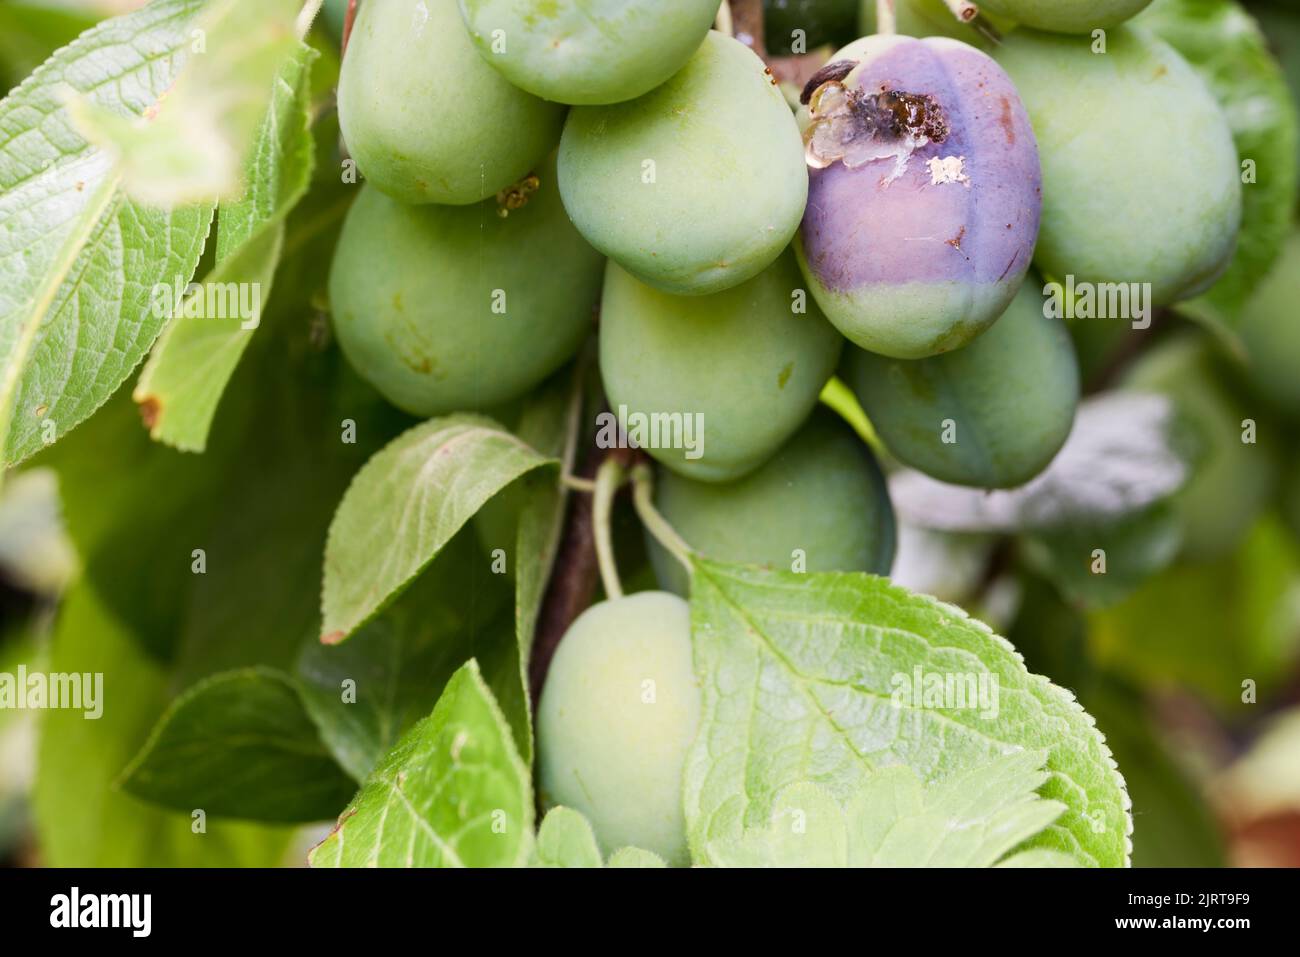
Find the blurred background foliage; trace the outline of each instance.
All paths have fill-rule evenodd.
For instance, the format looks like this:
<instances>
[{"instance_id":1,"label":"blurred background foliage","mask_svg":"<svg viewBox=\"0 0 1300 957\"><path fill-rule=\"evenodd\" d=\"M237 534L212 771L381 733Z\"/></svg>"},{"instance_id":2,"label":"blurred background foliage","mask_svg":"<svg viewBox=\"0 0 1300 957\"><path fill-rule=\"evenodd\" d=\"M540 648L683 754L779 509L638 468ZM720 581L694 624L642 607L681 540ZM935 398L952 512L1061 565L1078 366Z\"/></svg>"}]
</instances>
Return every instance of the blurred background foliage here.
<instances>
[{"instance_id":1,"label":"blurred background foliage","mask_svg":"<svg viewBox=\"0 0 1300 957\"><path fill-rule=\"evenodd\" d=\"M315 831L217 821L195 836L189 816L151 806L114 788L115 781L169 701L197 679L234 666L267 664L289 669L315 637L321 552L328 520L350 476L374 450L410 423L353 376L330 341L323 291L329 255L352 193L338 182L339 144L332 100L344 3L330 0L312 43L323 53L314 70L317 174L311 191L289 220L285 254L264 325L225 396L206 454L187 456L150 441L126 390L68 438L7 477L0 494L0 669L104 671L113 704L97 722L71 712L0 711L0 860L7 864L204 865L300 863ZM1076 322L1073 330L1088 390L1137 386L1168 393L1197 424L1207 449L1189 486L1166 508L1135 520L1115 537L1114 578L1100 591L1058 556L1060 543L1021 537L957 535L904 526L896 577L963 606L1008 636L1034 670L1073 690L1104 732L1128 781L1134 806L1135 866L1300 865L1300 315L1300 234L1295 234L1294 166L1259 215L1292 235L1279 259L1242 308L1232 337L1214 322L1215 301L1163 314L1143 333L1117 323ZM1204 31L1179 44L1221 94L1285 80L1300 98L1300 7L1280 0L1245 4L1262 29L1207 45ZM53 51L102 18L142 5L136 0L3 0L0 4L0 84L12 89ZM858 1L764 0L770 24L813 24L809 46L844 44L860 30ZM1240 8L1217 0L1158 0L1144 17L1161 32L1191 15L1240 26ZM617 530L629 585L652 581L636 523L621 515ZM935 18L939 0L904 0L903 27ZM190 575L189 551L199 539L207 545L209 574ZM347 416L358 421L358 444L339 444L336 423ZM1293 118L1289 140L1260 143L1263 153L1285 147L1300 162ZM1257 425L1257 443L1239 441L1247 418ZM1253 48L1266 44L1282 73Z\"/></svg>"}]
</instances>

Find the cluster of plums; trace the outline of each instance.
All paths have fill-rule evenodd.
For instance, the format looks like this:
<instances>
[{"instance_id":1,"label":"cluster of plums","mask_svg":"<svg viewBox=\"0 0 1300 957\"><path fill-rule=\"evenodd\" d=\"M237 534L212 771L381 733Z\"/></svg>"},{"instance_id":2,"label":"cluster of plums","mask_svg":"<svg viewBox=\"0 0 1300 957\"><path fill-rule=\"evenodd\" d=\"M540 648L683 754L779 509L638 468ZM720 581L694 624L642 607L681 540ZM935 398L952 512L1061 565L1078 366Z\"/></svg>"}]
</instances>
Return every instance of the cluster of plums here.
<instances>
[{"instance_id":1,"label":"cluster of plums","mask_svg":"<svg viewBox=\"0 0 1300 957\"><path fill-rule=\"evenodd\" d=\"M991 55L951 37L868 36L843 47L797 97L788 97L761 59L741 41L712 30L719 0L362 0L344 60L337 103L347 148L367 181L348 215L330 277L336 337L352 365L396 406L419 416L498 408L525 395L578 351L599 304L599 366L610 408L703 417L703 455L668 447L646 449L661 465L656 504L692 548L711 556L788 568L797 550L810 570L890 571L895 525L880 467L852 429L817 404L825 384L839 371L894 458L947 482L994 488L1022 484L1046 467L1069 433L1080 390L1074 348L1062 320L1045 317L1042 283L1030 270L1079 282L1149 282L1158 305L1204 290L1231 256L1241 211L1236 155L1227 121L1204 85L1170 47L1122 23L1144 0L988 0L988 10L1061 34L1017 29ZM662 588L588 609L559 646L538 711L539 771L545 799L582 809L607 848L639 844L678 864L688 860L681 809L681 769L700 714L690 649L686 572L664 553L651 549ZM903 0L899 23L906 29L910 8L931 0ZM1087 31L1108 27L1104 55Z\"/></svg>"}]
</instances>

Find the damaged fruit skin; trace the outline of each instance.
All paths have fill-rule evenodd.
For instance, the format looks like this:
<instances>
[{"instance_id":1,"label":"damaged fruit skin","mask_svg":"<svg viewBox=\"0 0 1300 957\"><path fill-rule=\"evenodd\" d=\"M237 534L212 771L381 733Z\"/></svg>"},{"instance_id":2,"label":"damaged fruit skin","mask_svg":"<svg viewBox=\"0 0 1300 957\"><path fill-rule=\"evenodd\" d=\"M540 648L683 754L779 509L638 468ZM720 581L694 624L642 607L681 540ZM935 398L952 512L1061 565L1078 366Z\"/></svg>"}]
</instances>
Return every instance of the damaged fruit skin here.
<instances>
[{"instance_id":1,"label":"damaged fruit skin","mask_svg":"<svg viewBox=\"0 0 1300 957\"><path fill-rule=\"evenodd\" d=\"M1201 78L1169 45L1142 30L1122 25L1106 33L1106 54L1092 53L1092 39L1019 30L1007 38L996 55L1022 91L1037 136L1043 163L1044 202L1042 231L1035 259L1042 272L1062 281L1069 274L1078 282L1149 282L1152 303L1163 306L1192 296L1210 287L1231 259L1241 218L1242 190L1236 150L1227 119Z\"/></svg>"},{"instance_id":2,"label":"damaged fruit skin","mask_svg":"<svg viewBox=\"0 0 1300 957\"><path fill-rule=\"evenodd\" d=\"M338 96L339 122L350 153L367 180L388 194L407 203L471 204L491 196L524 176L555 147L564 119L564 107L532 96L509 83L480 59L453 4L420 0L385 0L360 4L340 73Z\"/></svg>"},{"instance_id":3,"label":"damaged fruit skin","mask_svg":"<svg viewBox=\"0 0 1300 957\"><path fill-rule=\"evenodd\" d=\"M929 106L918 115L936 136L897 145L899 157L884 156L850 168L838 157L823 168L811 170L807 210L795 244L801 266L823 311L848 339L861 348L892 357L916 359L958 349L982 333L1008 307L1029 266L1039 225L1041 181L1036 141L1014 85L992 59L974 48L951 39L870 36L854 42L831 59L858 62L841 83L856 102L902 93ZM818 162L815 148L810 151L810 165Z\"/></svg>"},{"instance_id":4,"label":"damaged fruit skin","mask_svg":"<svg viewBox=\"0 0 1300 957\"><path fill-rule=\"evenodd\" d=\"M525 206L499 217L494 199L477 206L406 206L367 185L348 212L331 269L329 287L334 329L343 352L355 370L400 409L422 416L489 407L511 400L540 382L575 352L590 325L601 282L602 258L583 241L564 215L551 170Z\"/></svg>"},{"instance_id":5,"label":"damaged fruit skin","mask_svg":"<svg viewBox=\"0 0 1300 957\"><path fill-rule=\"evenodd\" d=\"M1138 14L1150 4L1152 0L980 0L980 7L1030 27L1053 32L1090 34L1094 29L1114 27Z\"/></svg>"},{"instance_id":6,"label":"damaged fruit skin","mask_svg":"<svg viewBox=\"0 0 1300 957\"><path fill-rule=\"evenodd\" d=\"M787 252L758 276L741 285L710 296L672 296L645 285L612 261L608 263L601 308L600 368L610 408L616 412L623 406L631 416L674 415L702 426L702 442L694 450L662 440L646 453L679 474L702 481L721 482L737 479L764 463L803 424L837 365L843 341L809 297L792 256Z\"/></svg>"},{"instance_id":7,"label":"damaged fruit skin","mask_svg":"<svg viewBox=\"0 0 1300 957\"><path fill-rule=\"evenodd\" d=\"M714 21L720 0L557 0L545 5L532 0L459 0L460 9L471 36L483 59L512 83L537 96L560 103L589 105L616 103L643 95L670 78L692 56Z\"/></svg>"},{"instance_id":8,"label":"damaged fruit skin","mask_svg":"<svg viewBox=\"0 0 1300 957\"><path fill-rule=\"evenodd\" d=\"M690 864L682 795L685 760L701 721L701 691L693 669L689 606L680 597L662 592L643 592L595 604L582 613L566 632L551 663L537 709L539 791L543 807L566 805L586 815L605 854L630 845L655 852L673 867Z\"/></svg>"},{"instance_id":9,"label":"damaged fruit skin","mask_svg":"<svg viewBox=\"0 0 1300 957\"><path fill-rule=\"evenodd\" d=\"M755 564L782 571L890 573L895 547L895 521L883 474L870 450L833 411L819 407L800 431L760 468L736 482L720 484L698 482L661 470L654 495L660 512L694 550L717 560ZM680 563L647 534L647 542L658 582L667 590L686 597L690 580ZM796 568L796 549L804 561Z\"/></svg>"},{"instance_id":10,"label":"damaged fruit skin","mask_svg":"<svg viewBox=\"0 0 1300 957\"><path fill-rule=\"evenodd\" d=\"M758 56L737 40L711 31L687 65L667 82L641 98L610 106L573 108L566 123L559 152L560 187L567 212L588 241L642 281L677 295L704 295L732 287L756 275L782 252L800 223L807 194L807 175L798 127L774 79Z\"/></svg>"},{"instance_id":11,"label":"damaged fruit skin","mask_svg":"<svg viewBox=\"0 0 1300 957\"><path fill-rule=\"evenodd\" d=\"M1049 464L1069 434L1081 392L1074 346L1062 319L1044 316L1042 286L1030 277L1003 316L975 342L956 352L917 361L893 360L855 349L846 359L846 378L887 448L897 459L939 480L960 485L988 488L1014 487L1030 480Z\"/></svg>"}]
</instances>

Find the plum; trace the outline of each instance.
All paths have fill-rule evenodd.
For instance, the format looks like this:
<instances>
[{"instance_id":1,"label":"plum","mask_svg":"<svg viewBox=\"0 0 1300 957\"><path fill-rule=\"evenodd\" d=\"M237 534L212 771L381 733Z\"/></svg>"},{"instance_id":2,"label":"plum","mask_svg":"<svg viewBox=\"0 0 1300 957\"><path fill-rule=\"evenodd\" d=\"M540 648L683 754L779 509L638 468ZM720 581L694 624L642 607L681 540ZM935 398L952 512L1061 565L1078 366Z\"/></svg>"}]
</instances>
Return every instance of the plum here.
<instances>
[{"instance_id":1,"label":"plum","mask_svg":"<svg viewBox=\"0 0 1300 957\"><path fill-rule=\"evenodd\" d=\"M780 255L799 224L807 194L807 177L798 127L770 72L753 52L735 39L711 31L686 66L660 87L634 100L610 106L574 107L566 123L559 152L560 187L566 209L581 233L595 246L640 280L668 292L692 296L716 292L750 279Z\"/></svg>"},{"instance_id":2,"label":"plum","mask_svg":"<svg viewBox=\"0 0 1300 957\"><path fill-rule=\"evenodd\" d=\"M532 388L573 354L589 329L600 288L602 258L584 242L563 213L552 171L544 174L524 205L502 216L495 200L474 206L405 206L367 184L348 213L331 268L329 288L335 333L346 356L355 369L394 405L419 416L490 407L511 400Z\"/></svg>"},{"instance_id":3,"label":"plum","mask_svg":"<svg viewBox=\"0 0 1300 957\"><path fill-rule=\"evenodd\" d=\"M352 157L368 181L392 196L407 203L473 204L519 181L556 146L566 109L518 89L480 59L451 0L385 0L360 5L340 74L338 93L339 122Z\"/></svg>"},{"instance_id":4,"label":"plum","mask_svg":"<svg viewBox=\"0 0 1300 957\"><path fill-rule=\"evenodd\" d=\"M981 7L1022 24L1042 30L1065 33L1091 33L1094 29L1114 27L1135 16L1150 4L1152 0L980 0Z\"/></svg>"},{"instance_id":5,"label":"plum","mask_svg":"<svg viewBox=\"0 0 1300 957\"><path fill-rule=\"evenodd\" d=\"M529 0L459 0L462 16L483 59L514 84L539 97L567 104L609 104L638 97L665 82L687 62L713 24L720 0L552 0L547 4Z\"/></svg>"},{"instance_id":6,"label":"plum","mask_svg":"<svg viewBox=\"0 0 1300 957\"><path fill-rule=\"evenodd\" d=\"M641 443L650 455L680 474L703 481L731 481L758 467L797 431L817 402L819 393L834 371L843 341L808 297L792 255L787 253L756 277L739 286L708 296L672 296L640 282L611 260L607 267L601 310L600 367L610 406L627 420L671 422L674 414L682 425L661 430L659 442Z\"/></svg>"},{"instance_id":7,"label":"plum","mask_svg":"<svg viewBox=\"0 0 1300 957\"><path fill-rule=\"evenodd\" d=\"M685 758L700 723L701 693L693 670L689 607L680 597L662 592L643 592L595 604L582 613L565 634L551 663L537 709L539 789L543 806L565 805L586 815L605 854L628 845L653 851L674 867L689 864L682 795Z\"/></svg>"},{"instance_id":8,"label":"plum","mask_svg":"<svg viewBox=\"0 0 1300 957\"><path fill-rule=\"evenodd\" d=\"M846 359L847 378L884 443L896 458L939 480L967 486L999 488L1021 485L1043 470L1063 444L1071 428L1081 389L1073 343L1061 318L1045 315L1043 296L1036 282L1026 282L1005 314L979 339L959 351L920 360L896 360L854 349Z\"/></svg>"},{"instance_id":9,"label":"plum","mask_svg":"<svg viewBox=\"0 0 1300 957\"><path fill-rule=\"evenodd\" d=\"M811 172L807 209L796 242L801 266L826 317L855 345L894 358L917 359L959 348L975 338L1005 311L1029 267L1038 230L1041 199L1039 160L1033 134L1014 85L991 58L968 44L942 37L870 36L841 49L805 89L810 124L804 133Z\"/></svg>"},{"instance_id":10,"label":"plum","mask_svg":"<svg viewBox=\"0 0 1300 957\"><path fill-rule=\"evenodd\" d=\"M1300 324L1297 320L1296 307L1300 300L1300 231L1289 238L1278 261L1247 303L1241 317L1239 331L1249 359L1248 375L1253 389L1290 416L1300 416Z\"/></svg>"},{"instance_id":11,"label":"plum","mask_svg":"<svg viewBox=\"0 0 1300 957\"><path fill-rule=\"evenodd\" d=\"M1023 93L1043 159L1044 219L1035 261L1048 276L1061 281L1072 274L1078 283L1150 283L1150 298L1157 306L1187 298L1209 287L1231 260L1241 216L1241 190L1236 151L1227 119L1201 78L1169 45L1136 27L1122 26L1107 32L1105 53L1093 53L1089 38L1017 31L1001 45L997 56Z\"/></svg>"},{"instance_id":12,"label":"plum","mask_svg":"<svg viewBox=\"0 0 1300 957\"><path fill-rule=\"evenodd\" d=\"M724 484L702 483L662 470L657 484L656 503L662 514L692 548L715 559L763 565L780 570L823 571L856 571L888 575L895 547L895 522L883 475L872 453L838 415L821 407L789 442L762 467L738 481ZM690 587L682 565L648 536L652 562L661 587L684 596ZM796 549L803 562L795 569Z\"/></svg>"}]
</instances>

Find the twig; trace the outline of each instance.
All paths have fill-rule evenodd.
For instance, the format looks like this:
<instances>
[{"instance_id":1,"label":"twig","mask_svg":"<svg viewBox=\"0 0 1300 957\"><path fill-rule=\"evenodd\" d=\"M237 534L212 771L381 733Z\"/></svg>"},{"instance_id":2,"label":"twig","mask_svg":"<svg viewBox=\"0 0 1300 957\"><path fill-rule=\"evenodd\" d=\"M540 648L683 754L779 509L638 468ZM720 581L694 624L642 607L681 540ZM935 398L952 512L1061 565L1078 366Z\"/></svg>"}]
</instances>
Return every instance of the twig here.
<instances>
[{"instance_id":1,"label":"twig","mask_svg":"<svg viewBox=\"0 0 1300 957\"><path fill-rule=\"evenodd\" d=\"M764 60L768 59L765 44L763 9L762 0L730 0L729 5L734 37L749 47Z\"/></svg>"},{"instance_id":2,"label":"twig","mask_svg":"<svg viewBox=\"0 0 1300 957\"><path fill-rule=\"evenodd\" d=\"M349 0L344 22L343 34L341 42L340 57L345 55L357 13L358 4L358 0Z\"/></svg>"},{"instance_id":3,"label":"twig","mask_svg":"<svg viewBox=\"0 0 1300 957\"><path fill-rule=\"evenodd\" d=\"M611 516L614 497L625 478L625 472L620 462L613 458L607 458L597 471L592 502L594 544L602 583L607 597L611 599L622 598L623 592L615 558L611 533Z\"/></svg>"},{"instance_id":4,"label":"twig","mask_svg":"<svg viewBox=\"0 0 1300 957\"><path fill-rule=\"evenodd\" d=\"M599 576L593 516L593 494L570 495L561 538L537 623L529 663L529 685L532 702L535 709L556 649L572 623L593 601ZM569 481L595 488L594 477L607 459L617 459L624 470L630 469L644 454L630 449L605 449L596 445L594 435L578 475L570 476Z\"/></svg>"},{"instance_id":5,"label":"twig","mask_svg":"<svg viewBox=\"0 0 1300 957\"><path fill-rule=\"evenodd\" d=\"M876 0L877 19L877 35L892 36L897 32L897 22L895 6L895 0Z\"/></svg>"}]
</instances>

